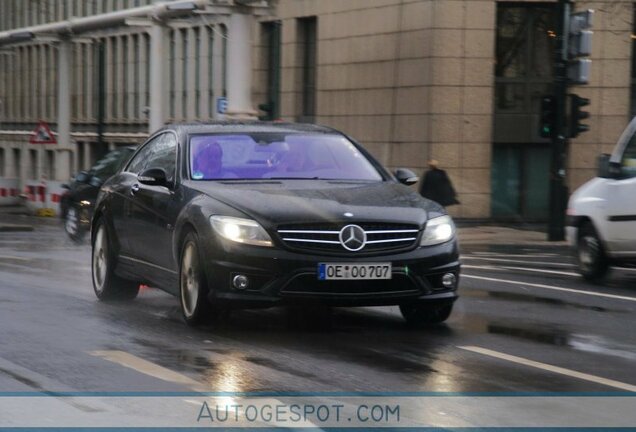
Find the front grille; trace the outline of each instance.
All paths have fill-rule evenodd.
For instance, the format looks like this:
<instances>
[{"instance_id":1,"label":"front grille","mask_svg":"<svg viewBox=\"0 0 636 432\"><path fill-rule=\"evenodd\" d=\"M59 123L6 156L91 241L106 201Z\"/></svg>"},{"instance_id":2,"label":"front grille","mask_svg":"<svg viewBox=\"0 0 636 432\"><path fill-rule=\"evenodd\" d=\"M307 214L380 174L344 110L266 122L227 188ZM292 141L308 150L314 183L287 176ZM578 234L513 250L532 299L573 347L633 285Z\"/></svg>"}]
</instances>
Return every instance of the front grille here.
<instances>
[{"instance_id":1,"label":"front grille","mask_svg":"<svg viewBox=\"0 0 636 432\"><path fill-rule=\"evenodd\" d=\"M413 247L418 238L419 230L417 225L390 223L361 223L350 222L339 224L300 224L280 226L277 232L285 245L292 249L313 252L341 254L360 254L407 250ZM368 239L365 245L360 251L352 252L343 247L339 239L340 232L346 225L357 225L363 229Z\"/></svg>"}]
</instances>

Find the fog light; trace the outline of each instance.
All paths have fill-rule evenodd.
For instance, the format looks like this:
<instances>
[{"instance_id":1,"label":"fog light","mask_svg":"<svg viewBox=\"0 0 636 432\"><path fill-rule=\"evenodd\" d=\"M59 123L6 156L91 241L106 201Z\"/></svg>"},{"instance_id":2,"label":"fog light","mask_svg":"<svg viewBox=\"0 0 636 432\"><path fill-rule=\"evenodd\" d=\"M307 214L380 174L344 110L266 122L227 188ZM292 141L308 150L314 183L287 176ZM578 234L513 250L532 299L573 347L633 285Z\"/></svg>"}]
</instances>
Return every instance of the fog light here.
<instances>
[{"instance_id":1,"label":"fog light","mask_svg":"<svg viewBox=\"0 0 636 432\"><path fill-rule=\"evenodd\" d=\"M249 284L249 279L244 275L237 275L233 277L232 283L234 288L239 290L243 290L247 288Z\"/></svg>"},{"instance_id":2,"label":"fog light","mask_svg":"<svg viewBox=\"0 0 636 432\"><path fill-rule=\"evenodd\" d=\"M445 288L454 288L456 284L457 280L457 277L452 273L448 273L443 275L442 279L442 283Z\"/></svg>"}]
</instances>

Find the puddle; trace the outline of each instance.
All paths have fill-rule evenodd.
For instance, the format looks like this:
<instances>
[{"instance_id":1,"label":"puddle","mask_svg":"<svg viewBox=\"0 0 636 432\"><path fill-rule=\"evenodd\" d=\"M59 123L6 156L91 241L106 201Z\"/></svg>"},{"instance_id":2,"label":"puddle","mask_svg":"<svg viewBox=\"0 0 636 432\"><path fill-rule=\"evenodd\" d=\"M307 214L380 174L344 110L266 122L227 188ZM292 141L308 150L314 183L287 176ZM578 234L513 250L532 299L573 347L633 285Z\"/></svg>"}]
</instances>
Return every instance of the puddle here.
<instances>
[{"instance_id":1,"label":"puddle","mask_svg":"<svg viewBox=\"0 0 636 432\"><path fill-rule=\"evenodd\" d=\"M578 303L568 302L560 299L529 295L529 294L473 289L462 291L462 297L475 298L490 298L513 301L535 303L574 309L601 312L612 312L623 313L627 311L612 309L596 306L591 306Z\"/></svg>"},{"instance_id":2,"label":"puddle","mask_svg":"<svg viewBox=\"0 0 636 432\"><path fill-rule=\"evenodd\" d=\"M533 342L571 349L575 351L591 353L620 358L632 361L636 360L636 346L609 340L598 335L594 335L568 332L568 330L556 327L543 327L539 324L527 326L513 325L503 322L490 322L482 318L476 317L467 321L469 328L475 332L506 336Z\"/></svg>"},{"instance_id":3,"label":"puddle","mask_svg":"<svg viewBox=\"0 0 636 432\"><path fill-rule=\"evenodd\" d=\"M242 359L246 361L257 365L266 367L275 370L297 376L303 378L318 378L314 374L296 369L293 368L288 365L280 365L276 362L272 360L267 358L251 356L247 356Z\"/></svg>"},{"instance_id":4,"label":"puddle","mask_svg":"<svg viewBox=\"0 0 636 432\"><path fill-rule=\"evenodd\" d=\"M359 365L366 366L375 369L381 369L388 372L395 373L437 373L437 371L426 363L403 357L404 353L400 352L395 354L383 352L378 350L374 350L357 348L348 351L344 350L338 352L338 358L343 360L352 361Z\"/></svg>"},{"instance_id":5,"label":"puddle","mask_svg":"<svg viewBox=\"0 0 636 432\"><path fill-rule=\"evenodd\" d=\"M510 336L547 344L558 346L570 346L570 335L562 331L555 329L534 329L509 327L497 324L488 324L487 328L487 332L493 334L497 334Z\"/></svg>"}]
</instances>

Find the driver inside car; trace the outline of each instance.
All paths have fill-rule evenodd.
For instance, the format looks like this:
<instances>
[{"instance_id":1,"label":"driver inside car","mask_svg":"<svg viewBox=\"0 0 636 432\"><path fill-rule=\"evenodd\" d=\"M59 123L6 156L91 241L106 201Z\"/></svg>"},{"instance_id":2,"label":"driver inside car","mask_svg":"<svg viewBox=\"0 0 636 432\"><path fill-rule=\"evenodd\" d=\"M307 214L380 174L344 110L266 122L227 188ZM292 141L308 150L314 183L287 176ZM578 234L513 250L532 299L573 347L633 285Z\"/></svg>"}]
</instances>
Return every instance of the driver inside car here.
<instances>
[{"instance_id":1,"label":"driver inside car","mask_svg":"<svg viewBox=\"0 0 636 432\"><path fill-rule=\"evenodd\" d=\"M195 158L193 162L193 169L192 178L197 180L204 179L212 179L233 178L237 177L234 174L223 169L223 165L222 161L223 155L223 150L217 141L206 141L198 145Z\"/></svg>"}]
</instances>

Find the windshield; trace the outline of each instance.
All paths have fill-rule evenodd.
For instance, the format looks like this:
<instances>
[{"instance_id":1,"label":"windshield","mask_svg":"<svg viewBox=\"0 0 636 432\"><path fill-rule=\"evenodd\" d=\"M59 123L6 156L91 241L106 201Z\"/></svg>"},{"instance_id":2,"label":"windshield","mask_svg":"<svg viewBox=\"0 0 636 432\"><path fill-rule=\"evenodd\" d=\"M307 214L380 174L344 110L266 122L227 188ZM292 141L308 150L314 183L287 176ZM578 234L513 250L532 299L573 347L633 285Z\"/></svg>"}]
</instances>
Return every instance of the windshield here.
<instances>
[{"instance_id":1,"label":"windshield","mask_svg":"<svg viewBox=\"0 0 636 432\"><path fill-rule=\"evenodd\" d=\"M192 136L190 140L190 167L193 180L240 179L244 180L263 179L316 179L382 181L382 176L367 158L345 137L338 135L314 135L269 133L253 133L251 134L213 134Z\"/></svg>"}]
</instances>

